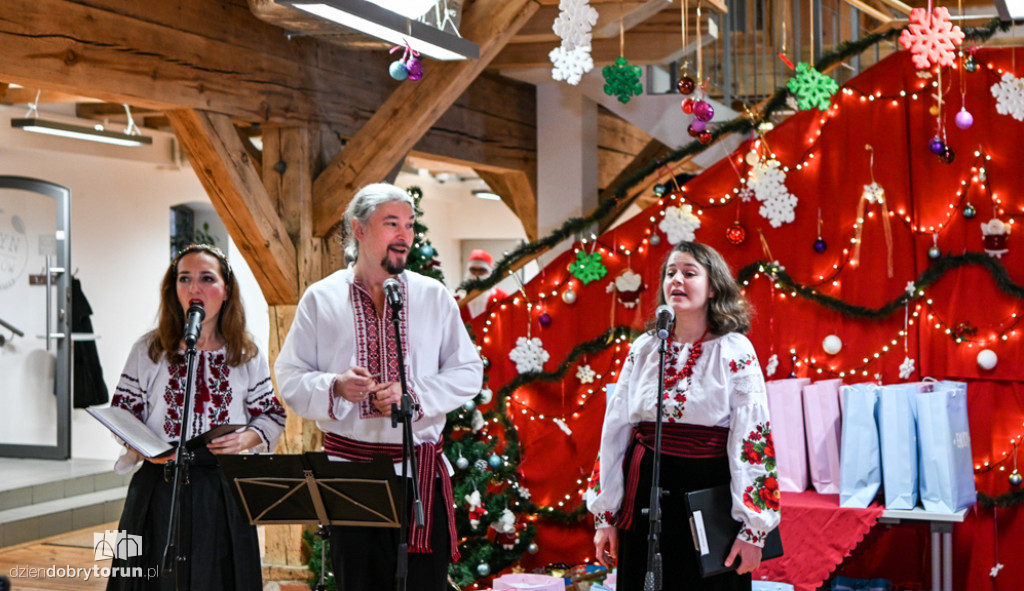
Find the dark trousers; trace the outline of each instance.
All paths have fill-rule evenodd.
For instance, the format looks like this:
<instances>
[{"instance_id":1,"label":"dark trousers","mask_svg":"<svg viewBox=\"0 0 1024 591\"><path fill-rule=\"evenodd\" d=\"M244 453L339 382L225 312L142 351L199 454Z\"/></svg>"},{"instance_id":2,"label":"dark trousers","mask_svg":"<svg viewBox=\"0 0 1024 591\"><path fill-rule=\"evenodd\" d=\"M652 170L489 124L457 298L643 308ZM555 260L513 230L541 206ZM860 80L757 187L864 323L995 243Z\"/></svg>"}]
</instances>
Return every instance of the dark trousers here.
<instances>
[{"instance_id":1,"label":"dark trousers","mask_svg":"<svg viewBox=\"0 0 1024 591\"><path fill-rule=\"evenodd\" d=\"M397 550L400 528L331 526L330 531L330 551L338 591L386 591L396 588ZM439 480L435 479L434 503L432 508L433 520L430 542L431 553L408 553L408 574L405 588L409 591L446 591L448 568L450 561L450 537L444 498ZM412 481L407 479L407 506L412 507ZM395 498L396 506L400 506L400 498Z\"/></svg>"},{"instance_id":2,"label":"dark trousers","mask_svg":"<svg viewBox=\"0 0 1024 591\"><path fill-rule=\"evenodd\" d=\"M662 590L670 591L751 591L751 574L737 575L731 572L708 578L701 578L692 536L684 506L683 493L728 483L730 476L727 458L698 459L680 458L663 455L661 467L661 487L667 494L661 499L662 515L662 533L660 537L660 548L662 559ZM643 591L644 579L647 572L649 516L641 513L650 503L654 453L648 450L642 459L631 530L619 530L619 544L617 590L622 591Z\"/></svg>"}]
</instances>

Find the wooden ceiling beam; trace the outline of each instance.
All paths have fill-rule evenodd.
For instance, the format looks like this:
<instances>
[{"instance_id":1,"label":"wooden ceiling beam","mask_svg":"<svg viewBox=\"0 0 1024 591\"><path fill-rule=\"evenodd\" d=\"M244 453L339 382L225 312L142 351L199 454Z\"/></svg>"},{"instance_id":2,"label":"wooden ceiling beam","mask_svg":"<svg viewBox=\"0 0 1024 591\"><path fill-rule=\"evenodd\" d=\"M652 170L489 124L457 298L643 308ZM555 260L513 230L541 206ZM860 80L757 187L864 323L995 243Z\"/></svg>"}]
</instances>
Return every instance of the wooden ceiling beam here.
<instances>
[{"instance_id":1,"label":"wooden ceiling beam","mask_svg":"<svg viewBox=\"0 0 1024 591\"><path fill-rule=\"evenodd\" d=\"M462 16L461 29L464 37L480 44L480 58L476 60L428 63L426 75L420 81L402 83L348 142L336 159L319 175L314 184L314 218L317 236L323 236L339 221L349 201L360 186L382 179L419 140L469 86L507 42L529 19L539 7L534 0L479 0L467 7Z\"/></svg>"},{"instance_id":2,"label":"wooden ceiling beam","mask_svg":"<svg viewBox=\"0 0 1024 591\"><path fill-rule=\"evenodd\" d=\"M525 172L514 170L499 171L482 169L475 169L476 172L492 191L499 195L502 200L519 219L522 224L528 240L532 242L538 239L537 199L536 190L536 177L531 179Z\"/></svg>"},{"instance_id":3,"label":"wooden ceiling beam","mask_svg":"<svg viewBox=\"0 0 1024 591\"><path fill-rule=\"evenodd\" d=\"M232 239L243 253L269 305L297 304L299 296L296 250L258 172L231 119L225 115L188 109L174 109L167 112L173 129L220 218L224 223Z\"/></svg>"},{"instance_id":4,"label":"wooden ceiling beam","mask_svg":"<svg viewBox=\"0 0 1024 591\"><path fill-rule=\"evenodd\" d=\"M843 0L849 5L857 9L867 16L881 23L886 24L891 22L894 19L889 15L860 0Z\"/></svg>"}]
</instances>

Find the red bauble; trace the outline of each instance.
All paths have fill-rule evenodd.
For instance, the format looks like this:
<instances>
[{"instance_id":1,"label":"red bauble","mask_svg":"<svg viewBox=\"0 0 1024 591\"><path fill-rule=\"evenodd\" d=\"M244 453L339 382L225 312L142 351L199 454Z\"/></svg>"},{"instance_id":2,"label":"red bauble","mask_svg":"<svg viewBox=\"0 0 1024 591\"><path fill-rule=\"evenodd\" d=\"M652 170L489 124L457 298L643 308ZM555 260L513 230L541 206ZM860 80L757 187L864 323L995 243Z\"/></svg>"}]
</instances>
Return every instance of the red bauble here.
<instances>
[{"instance_id":1,"label":"red bauble","mask_svg":"<svg viewBox=\"0 0 1024 591\"><path fill-rule=\"evenodd\" d=\"M693 110L693 106L695 102L694 99L688 98L682 101L681 106L683 112L687 114L692 114Z\"/></svg>"},{"instance_id":2,"label":"red bauble","mask_svg":"<svg viewBox=\"0 0 1024 591\"><path fill-rule=\"evenodd\" d=\"M725 237L728 242L733 245L740 245L746 240L746 231L739 221L735 221L725 232Z\"/></svg>"},{"instance_id":3,"label":"red bauble","mask_svg":"<svg viewBox=\"0 0 1024 591\"><path fill-rule=\"evenodd\" d=\"M703 131L697 136L699 141L703 144L709 144L712 142L713 138L711 133L707 131Z\"/></svg>"},{"instance_id":4,"label":"red bauble","mask_svg":"<svg viewBox=\"0 0 1024 591\"><path fill-rule=\"evenodd\" d=\"M677 84L678 91L682 94L690 94L694 91L696 86L694 81L691 77L687 76L682 76L679 80Z\"/></svg>"}]
</instances>

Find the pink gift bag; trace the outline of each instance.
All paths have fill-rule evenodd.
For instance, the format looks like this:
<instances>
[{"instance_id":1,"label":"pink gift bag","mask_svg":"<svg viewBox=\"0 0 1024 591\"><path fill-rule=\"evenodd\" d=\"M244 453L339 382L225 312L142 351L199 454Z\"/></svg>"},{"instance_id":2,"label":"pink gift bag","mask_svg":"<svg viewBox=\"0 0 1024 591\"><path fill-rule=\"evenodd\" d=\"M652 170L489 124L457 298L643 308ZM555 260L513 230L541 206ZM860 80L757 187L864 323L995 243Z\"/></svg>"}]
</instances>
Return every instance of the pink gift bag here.
<instances>
[{"instance_id":1,"label":"pink gift bag","mask_svg":"<svg viewBox=\"0 0 1024 591\"><path fill-rule=\"evenodd\" d=\"M512 574L505 574L493 580L493 591L565 591L565 579L548 575L523 573L514 573Z\"/></svg>"},{"instance_id":2,"label":"pink gift bag","mask_svg":"<svg viewBox=\"0 0 1024 591\"><path fill-rule=\"evenodd\" d=\"M792 378L769 381L765 384L779 476L779 490L789 492L804 492L808 486L808 477L802 396L802 387L810 382L810 378Z\"/></svg>"},{"instance_id":3,"label":"pink gift bag","mask_svg":"<svg viewBox=\"0 0 1024 591\"><path fill-rule=\"evenodd\" d=\"M839 387L843 384L839 378L817 382L803 386L804 425L806 438L810 479L816 491L821 494L840 494L840 465L841 423L839 397Z\"/></svg>"}]
</instances>

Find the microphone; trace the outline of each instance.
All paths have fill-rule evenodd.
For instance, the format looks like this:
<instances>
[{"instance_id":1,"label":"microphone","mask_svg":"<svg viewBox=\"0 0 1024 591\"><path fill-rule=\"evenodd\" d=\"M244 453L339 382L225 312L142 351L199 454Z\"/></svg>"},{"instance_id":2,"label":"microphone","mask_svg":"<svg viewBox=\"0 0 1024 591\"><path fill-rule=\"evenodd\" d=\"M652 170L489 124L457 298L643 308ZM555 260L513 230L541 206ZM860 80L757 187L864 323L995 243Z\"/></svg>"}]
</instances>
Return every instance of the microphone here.
<instances>
[{"instance_id":1,"label":"microphone","mask_svg":"<svg viewBox=\"0 0 1024 591\"><path fill-rule=\"evenodd\" d=\"M668 339L673 327L675 316L674 309L668 305L660 305L656 311L656 330L658 338L662 340Z\"/></svg>"},{"instance_id":2,"label":"microphone","mask_svg":"<svg viewBox=\"0 0 1024 591\"><path fill-rule=\"evenodd\" d=\"M385 293L387 303L394 309L397 310L401 308L403 304L402 299L402 295L400 283L395 278L388 278L383 283L383 289Z\"/></svg>"},{"instance_id":3,"label":"microphone","mask_svg":"<svg viewBox=\"0 0 1024 591\"><path fill-rule=\"evenodd\" d=\"M194 299L190 303L187 313L184 335L184 341L187 348L191 349L195 347L200 335L203 321L205 317L205 312L202 300Z\"/></svg>"}]
</instances>

